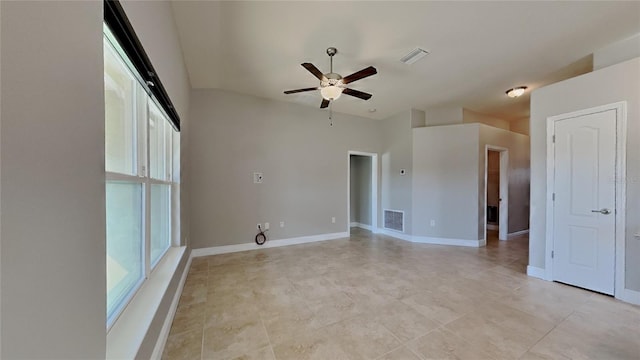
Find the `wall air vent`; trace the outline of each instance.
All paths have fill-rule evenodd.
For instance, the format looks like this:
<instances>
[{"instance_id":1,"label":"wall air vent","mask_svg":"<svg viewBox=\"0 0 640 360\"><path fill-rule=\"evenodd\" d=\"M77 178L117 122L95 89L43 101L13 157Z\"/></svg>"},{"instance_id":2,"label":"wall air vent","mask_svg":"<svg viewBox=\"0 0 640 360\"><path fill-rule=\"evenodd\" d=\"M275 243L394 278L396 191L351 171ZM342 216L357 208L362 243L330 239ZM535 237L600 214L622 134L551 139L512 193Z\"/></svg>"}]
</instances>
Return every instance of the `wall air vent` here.
<instances>
[{"instance_id":1,"label":"wall air vent","mask_svg":"<svg viewBox=\"0 0 640 360\"><path fill-rule=\"evenodd\" d=\"M400 61L408 65L412 64L416 62L424 57L429 54L429 52L420 48L416 48L400 59Z\"/></svg>"},{"instance_id":2,"label":"wall air vent","mask_svg":"<svg viewBox=\"0 0 640 360\"><path fill-rule=\"evenodd\" d=\"M383 216L384 228L387 229L402 232L404 232L404 211L396 210L384 209Z\"/></svg>"}]
</instances>

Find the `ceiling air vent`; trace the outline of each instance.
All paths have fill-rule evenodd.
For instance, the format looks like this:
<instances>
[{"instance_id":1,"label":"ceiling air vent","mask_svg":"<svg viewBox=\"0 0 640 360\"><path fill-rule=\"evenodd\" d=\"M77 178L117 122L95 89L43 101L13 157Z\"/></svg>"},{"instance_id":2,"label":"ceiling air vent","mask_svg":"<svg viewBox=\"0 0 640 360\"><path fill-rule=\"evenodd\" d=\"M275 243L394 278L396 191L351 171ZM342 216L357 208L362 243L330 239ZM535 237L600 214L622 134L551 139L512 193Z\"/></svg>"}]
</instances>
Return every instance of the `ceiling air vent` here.
<instances>
[{"instance_id":1,"label":"ceiling air vent","mask_svg":"<svg viewBox=\"0 0 640 360\"><path fill-rule=\"evenodd\" d=\"M429 52L425 50L420 48L416 48L400 59L400 61L408 65L412 64L416 62L424 57L429 54Z\"/></svg>"}]
</instances>

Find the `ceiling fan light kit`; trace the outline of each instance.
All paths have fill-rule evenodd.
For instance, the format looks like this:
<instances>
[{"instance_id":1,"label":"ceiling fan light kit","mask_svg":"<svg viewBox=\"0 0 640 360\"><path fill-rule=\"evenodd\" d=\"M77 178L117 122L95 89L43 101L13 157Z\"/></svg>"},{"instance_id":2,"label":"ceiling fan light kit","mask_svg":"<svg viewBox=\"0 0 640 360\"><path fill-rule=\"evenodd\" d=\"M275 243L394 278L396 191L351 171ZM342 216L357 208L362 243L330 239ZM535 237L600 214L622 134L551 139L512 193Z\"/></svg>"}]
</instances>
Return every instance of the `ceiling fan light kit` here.
<instances>
[{"instance_id":1,"label":"ceiling fan light kit","mask_svg":"<svg viewBox=\"0 0 640 360\"><path fill-rule=\"evenodd\" d=\"M372 95L367 93L345 87L345 85L370 76L377 74L377 70L372 66L361 70L343 78L340 74L333 72L333 58L338 52L335 47L330 47L325 51L330 58L330 72L325 74L320 71L316 66L310 63L306 63L300 64L316 77L320 82L320 86L293 90L284 91L285 94L290 94L315 90L319 90L322 97L321 108L325 108L329 106L330 102L339 98L343 93L355 97L365 100L371 99Z\"/></svg>"}]
</instances>

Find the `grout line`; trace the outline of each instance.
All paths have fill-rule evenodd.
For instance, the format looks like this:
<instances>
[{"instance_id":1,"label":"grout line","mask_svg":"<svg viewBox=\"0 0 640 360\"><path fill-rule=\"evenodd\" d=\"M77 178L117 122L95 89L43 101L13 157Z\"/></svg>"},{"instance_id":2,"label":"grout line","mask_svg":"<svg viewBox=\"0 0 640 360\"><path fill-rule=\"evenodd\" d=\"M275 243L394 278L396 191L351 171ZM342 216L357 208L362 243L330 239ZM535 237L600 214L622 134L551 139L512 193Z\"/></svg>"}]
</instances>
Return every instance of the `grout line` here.
<instances>
[{"instance_id":1,"label":"grout line","mask_svg":"<svg viewBox=\"0 0 640 360\"><path fill-rule=\"evenodd\" d=\"M521 358L545 338L569 317L576 311L574 310L573 309L570 313L557 323L537 341L534 344L527 348L527 350L523 352L524 353L519 356L519 360Z\"/></svg>"},{"instance_id":2,"label":"grout line","mask_svg":"<svg viewBox=\"0 0 640 360\"><path fill-rule=\"evenodd\" d=\"M385 356L391 353L404 347L404 345L401 345L375 358L376 360L381 359Z\"/></svg>"},{"instance_id":3,"label":"grout line","mask_svg":"<svg viewBox=\"0 0 640 360\"><path fill-rule=\"evenodd\" d=\"M259 317L264 330L268 340L270 349L274 359L276 359L275 353L273 347L273 345L268 332L265 324L263 319L261 315L259 313Z\"/></svg>"},{"instance_id":4,"label":"grout line","mask_svg":"<svg viewBox=\"0 0 640 360\"><path fill-rule=\"evenodd\" d=\"M207 305L209 298L209 280L208 282L209 274L209 262L207 259L207 272L205 285L206 293L205 297L206 297L203 316L202 334L201 339L201 354L199 359L204 360L204 350L205 334L205 330L207 322L207 314L208 312Z\"/></svg>"}]
</instances>

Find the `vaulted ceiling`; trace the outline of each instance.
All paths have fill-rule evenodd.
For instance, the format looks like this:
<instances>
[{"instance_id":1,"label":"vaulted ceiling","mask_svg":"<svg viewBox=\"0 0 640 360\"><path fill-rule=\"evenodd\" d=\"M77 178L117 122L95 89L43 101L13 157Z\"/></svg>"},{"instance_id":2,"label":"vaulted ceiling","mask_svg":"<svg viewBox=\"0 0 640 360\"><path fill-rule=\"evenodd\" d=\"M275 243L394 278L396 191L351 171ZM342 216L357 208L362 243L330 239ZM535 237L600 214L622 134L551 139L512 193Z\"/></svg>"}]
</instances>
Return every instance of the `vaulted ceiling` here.
<instances>
[{"instance_id":1,"label":"vaulted ceiling","mask_svg":"<svg viewBox=\"0 0 640 360\"><path fill-rule=\"evenodd\" d=\"M326 48L332 46L339 50L334 60L334 71L344 76L371 65L378 69L378 74L352 84L353 88L374 94L368 102L344 95L333 104L334 111L381 120L409 108L424 109L435 106L458 106L507 119L528 117L529 95L514 100L507 98L503 91L514 86L526 85L533 89L584 71L589 64L584 58L610 43L640 32L640 2L399 2L395 1L373 2L316 2L174 1L172 5L190 80L193 88L219 88L276 100L287 101L319 107L322 98L317 91L284 96L283 90L318 86L318 81L299 64L310 61L325 73L330 71ZM398 60L417 46L430 51L428 56L411 66Z\"/></svg>"}]
</instances>

